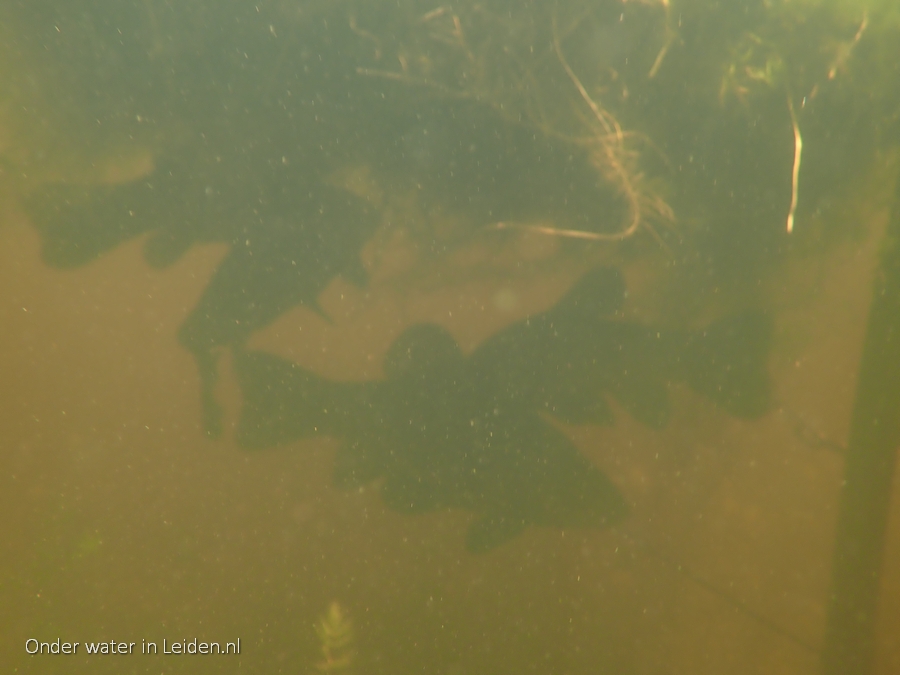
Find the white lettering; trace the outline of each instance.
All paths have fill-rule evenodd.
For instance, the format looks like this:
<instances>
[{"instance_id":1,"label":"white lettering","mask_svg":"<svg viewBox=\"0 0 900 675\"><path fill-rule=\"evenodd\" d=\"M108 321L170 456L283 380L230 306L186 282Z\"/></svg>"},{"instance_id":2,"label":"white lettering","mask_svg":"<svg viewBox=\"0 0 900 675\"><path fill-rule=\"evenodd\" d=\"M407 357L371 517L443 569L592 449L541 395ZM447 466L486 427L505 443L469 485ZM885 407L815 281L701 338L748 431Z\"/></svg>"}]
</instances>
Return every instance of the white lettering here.
<instances>
[{"instance_id":1,"label":"white lettering","mask_svg":"<svg viewBox=\"0 0 900 675\"><path fill-rule=\"evenodd\" d=\"M68 655L77 653L78 642L71 643L67 642L63 642L58 638L53 642L40 642L34 638L26 639L25 647L26 651L29 655L40 654L63 654Z\"/></svg>"},{"instance_id":2,"label":"white lettering","mask_svg":"<svg viewBox=\"0 0 900 675\"><path fill-rule=\"evenodd\" d=\"M98 643L84 643L88 654L101 654L105 655L114 654L132 654L135 644L134 642L128 643L123 642L117 643L112 640L108 642Z\"/></svg>"},{"instance_id":3,"label":"white lettering","mask_svg":"<svg viewBox=\"0 0 900 675\"><path fill-rule=\"evenodd\" d=\"M163 654L240 654L240 637L234 642L229 642L225 643L224 650L220 642L200 642L196 637L190 641L182 640L179 642L170 642L163 638ZM147 643L148 646L152 645L153 649L147 649L144 653L155 652L155 643Z\"/></svg>"}]
</instances>

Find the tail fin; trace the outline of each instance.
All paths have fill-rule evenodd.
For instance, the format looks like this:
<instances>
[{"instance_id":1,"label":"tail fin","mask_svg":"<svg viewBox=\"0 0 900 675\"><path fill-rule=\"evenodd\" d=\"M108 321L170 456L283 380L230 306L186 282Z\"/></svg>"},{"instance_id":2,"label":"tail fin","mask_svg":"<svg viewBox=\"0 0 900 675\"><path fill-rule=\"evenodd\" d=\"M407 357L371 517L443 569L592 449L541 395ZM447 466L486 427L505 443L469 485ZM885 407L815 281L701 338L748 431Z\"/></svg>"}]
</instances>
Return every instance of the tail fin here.
<instances>
[{"instance_id":1,"label":"tail fin","mask_svg":"<svg viewBox=\"0 0 900 675\"><path fill-rule=\"evenodd\" d=\"M300 439L342 432L348 425L348 421L357 417L366 409L366 402L372 388L369 384L330 382L291 362L263 352L237 351L234 361L234 367L244 398L236 435L240 446L247 449L261 449L291 442Z\"/></svg>"}]
</instances>

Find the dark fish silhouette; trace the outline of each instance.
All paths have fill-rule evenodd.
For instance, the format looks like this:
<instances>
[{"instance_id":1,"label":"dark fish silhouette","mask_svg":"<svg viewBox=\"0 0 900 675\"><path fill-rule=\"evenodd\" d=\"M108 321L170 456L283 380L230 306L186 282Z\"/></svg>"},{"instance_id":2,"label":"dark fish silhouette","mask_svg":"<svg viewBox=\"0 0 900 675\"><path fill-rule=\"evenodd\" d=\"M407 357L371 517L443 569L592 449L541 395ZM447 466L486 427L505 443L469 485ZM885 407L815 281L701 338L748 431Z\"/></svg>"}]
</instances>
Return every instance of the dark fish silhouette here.
<instances>
[{"instance_id":1,"label":"dark fish silhouette","mask_svg":"<svg viewBox=\"0 0 900 675\"><path fill-rule=\"evenodd\" d=\"M619 519L628 511L624 500L610 480L580 454L568 439L551 425L530 411L510 408L503 412L489 408L491 397L480 394L471 381L457 378L454 374L466 370L465 360L448 334L434 326L418 326L394 345L400 350L414 343L430 351L422 363L381 383L347 384L328 382L284 360L260 353L243 353L236 362L246 397L238 438L245 447L258 447L316 434L335 435L344 440L337 457L335 481L346 488L382 478L381 495L388 507L401 512L419 513L447 507L465 508L480 514L467 535L467 547L473 551L487 551L531 525L559 527L601 526Z\"/></svg>"},{"instance_id":2,"label":"dark fish silhouette","mask_svg":"<svg viewBox=\"0 0 900 675\"><path fill-rule=\"evenodd\" d=\"M615 313L622 308L626 287L617 271L601 267L587 274L551 310L510 326L483 343L470 357L472 372L486 384L491 383L498 403L514 404L549 412L568 422L610 423L613 417L605 397L612 396L638 420L656 429L665 425L669 414L668 386L681 380L740 417L755 417L765 412L769 402L769 381L765 365L771 329L768 320L759 313L747 313L720 320L699 333L661 328L615 320Z\"/></svg>"},{"instance_id":3,"label":"dark fish silhouette","mask_svg":"<svg viewBox=\"0 0 900 675\"><path fill-rule=\"evenodd\" d=\"M194 356L200 371L206 429L215 436L220 429L220 411L213 398L217 348L240 347L251 334L299 303L313 308L322 290L338 275L360 285L366 281L359 254L381 221L376 207L332 182L333 172L351 167L370 167L381 184L400 194L414 189L426 210L450 211L479 228L496 221L547 219L584 230L619 221L626 206L613 187L599 180L588 151L516 123L483 101L436 97L430 89L359 74L360 66L385 67L372 62L371 45L354 30L354 18L366 25L421 30L415 5L373 6L369 3L317 3L290 20L261 19L258 7L231 0L214 13L192 3L181 3L148 22L142 7L115 9L116 25L127 26L133 40L113 39L84 54L85 83L76 92L94 91L98 72L107 74L102 89L111 118L130 134L141 132L144 145L155 148L155 171L123 185L44 185L31 194L26 206L41 235L45 259L56 266L80 266L134 236L146 235L145 258L157 267L170 264L196 243L223 243L230 250L178 334L181 342ZM92 13L77 3L58 8L74 25L109 24L107 12ZM96 29L90 34L93 45L107 33ZM441 247L424 227L426 245ZM278 39L266 27L278 25ZM99 61L90 68L94 50Z\"/></svg>"},{"instance_id":4,"label":"dark fish silhouette","mask_svg":"<svg viewBox=\"0 0 900 675\"><path fill-rule=\"evenodd\" d=\"M506 328L464 358L453 338L442 328L429 324L412 326L395 341L385 358L385 381L359 384L328 382L289 362L261 353L239 353L235 366L246 398L237 436L244 447L257 448L321 433L343 439L337 458L336 479L340 485L356 485L382 478L381 496L393 510L414 513L449 507L467 508L479 514L468 533L467 546L472 551L487 551L531 525L558 527L606 526L627 514L626 502L609 478L582 456L570 441L549 422L549 415L571 422L612 423L607 396L615 397L636 419L658 428L668 417L668 384L683 379L737 415L752 416L764 412L769 397L765 363L768 327L762 316L750 315L720 322L701 334L658 330L613 319L625 289L616 271L602 268L589 274L549 311Z\"/></svg>"}]
</instances>

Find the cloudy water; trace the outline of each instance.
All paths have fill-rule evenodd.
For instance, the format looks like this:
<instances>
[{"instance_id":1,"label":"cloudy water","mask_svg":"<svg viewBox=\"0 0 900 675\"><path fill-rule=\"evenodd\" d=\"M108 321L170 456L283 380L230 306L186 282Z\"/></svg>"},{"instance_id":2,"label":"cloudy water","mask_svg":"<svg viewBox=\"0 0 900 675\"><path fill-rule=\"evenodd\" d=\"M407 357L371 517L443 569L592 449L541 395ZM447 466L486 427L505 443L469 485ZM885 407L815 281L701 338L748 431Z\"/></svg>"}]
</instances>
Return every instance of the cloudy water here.
<instances>
[{"instance_id":1,"label":"cloudy water","mask_svg":"<svg viewBox=\"0 0 900 675\"><path fill-rule=\"evenodd\" d=\"M894 460L900 441L900 233L897 58L900 11L882 0L457 2L453 3L280 0L173 3L166 0L9 0L0 9L0 528L0 670L23 673L625 674L894 673L900 667L900 485L894 486Z\"/></svg>"}]
</instances>

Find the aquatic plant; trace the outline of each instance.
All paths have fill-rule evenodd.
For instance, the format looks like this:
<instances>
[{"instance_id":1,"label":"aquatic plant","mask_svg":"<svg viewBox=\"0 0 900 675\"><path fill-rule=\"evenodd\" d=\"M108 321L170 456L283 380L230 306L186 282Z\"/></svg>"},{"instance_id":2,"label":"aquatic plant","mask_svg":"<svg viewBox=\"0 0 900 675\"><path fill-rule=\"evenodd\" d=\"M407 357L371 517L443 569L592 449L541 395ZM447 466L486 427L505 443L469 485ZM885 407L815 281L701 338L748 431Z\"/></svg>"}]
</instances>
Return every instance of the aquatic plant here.
<instances>
[{"instance_id":1,"label":"aquatic plant","mask_svg":"<svg viewBox=\"0 0 900 675\"><path fill-rule=\"evenodd\" d=\"M320 642L322 660L316 664L316 670L322 673L346 673L350 671L355 657L353 624L337 601L333 601L314 627Z\"/></svg>"},{"instance_id":2,"label":"aquatic plant","mask_svg":"<svg viewBox=\"0 0 900 675\"><path fill-rule=\"evenodd\" d=\"M533 7L511 10L496 3L465 3L399 17L390 27L370 28L363 17L351 15L351 28L370 49L370 59L357 68L358 75L400 82L450 100L467 100L492 109L510 125L528 128L538 135L568 144L573 153L583 152L600 180L614 189L625 204L625 218L618 226L598 231L504 222L493 223L499 229L514 227L550 235L594 241L623 241L643 229L655 234L653 223L671 223L675 217L643 160L646 148L654 148L646 135L622 126L614 109L623 107L629 96L621 62L639 41L627 40L628 45L590 59L591 44L619 30L619 16L576 1L563 6ZM669 27L668 2L648 2L639 21L628 22L661 46L653 63L641 72L644 78L653 78L676 34ZM572 63L565 50L568 44L580 58ZM614 35L612 42L623 41ZM368 18L376 26L375 16Z\"/></svg>"}]
</instances>

